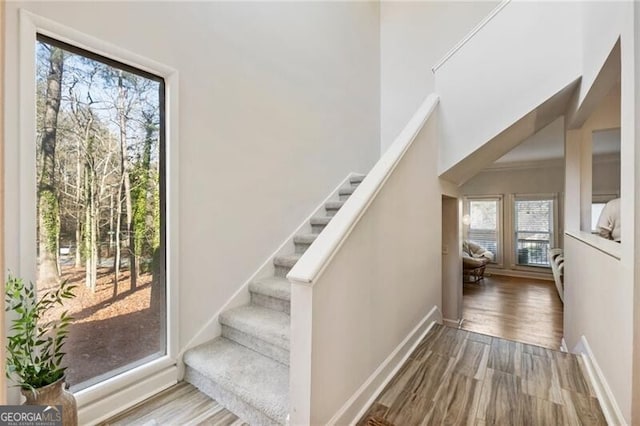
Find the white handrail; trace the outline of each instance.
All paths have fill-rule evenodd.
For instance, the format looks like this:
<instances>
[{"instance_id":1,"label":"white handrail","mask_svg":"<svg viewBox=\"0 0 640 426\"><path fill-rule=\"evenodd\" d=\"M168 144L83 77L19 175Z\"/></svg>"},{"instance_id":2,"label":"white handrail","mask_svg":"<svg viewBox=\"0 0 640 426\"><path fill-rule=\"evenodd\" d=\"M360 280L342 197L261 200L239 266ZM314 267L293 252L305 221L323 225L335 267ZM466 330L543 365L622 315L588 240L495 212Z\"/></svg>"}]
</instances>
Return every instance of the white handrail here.
<instances>
[{"instance_id":1,"label":"white handrail","mask_svg":"<svg viewBox=\"0 0 640 426\"><path fill-rule=\"evenodd\" d=\"M362 182L345 203L310 247L294 266L287 276L289 281L301 284L313 285L321 274L331 259L349 235L396 167L434 110L438 102L438 96L432 93L425 100L389 148L381 157Z\"/></svg>"},{"instance_id":2,"label":"white handrail","mask_svg":"<svg viewBox=\"0 0 640 426\"><path fill-rule=\"evenodd\" d=\"M511 0L504 0L495 8L477 25L460 41L449 51L445 55L443 58L432 67L432 72L434 73L451 57L459 50L499 13Z\"/></svg>"}]
</instances>

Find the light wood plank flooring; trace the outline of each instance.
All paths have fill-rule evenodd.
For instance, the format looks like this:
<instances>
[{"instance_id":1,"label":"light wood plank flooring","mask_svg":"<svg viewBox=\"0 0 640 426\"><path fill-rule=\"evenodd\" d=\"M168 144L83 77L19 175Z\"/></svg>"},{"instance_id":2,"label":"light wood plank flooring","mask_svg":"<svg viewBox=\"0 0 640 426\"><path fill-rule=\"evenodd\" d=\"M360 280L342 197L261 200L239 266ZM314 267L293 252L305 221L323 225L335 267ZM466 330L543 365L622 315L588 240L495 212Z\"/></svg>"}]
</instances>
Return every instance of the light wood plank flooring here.
<instances>
[{"instance_id":1,"label":"light wood plank flooring","mask_svg":"<svg viewBox=\"0 0 640 426\"><path fill-rule=\"evenodd\" d=\"M583 374L583 366L580 358L570 354L439 325L435 325L419 345L357 425L375 426L390 425L400 426L449 424L454 425L607 425L593 390Z\"/></svg>"},{"instance_id":2,"label":"light wood plank flooring","mask_svg":"<svg viewBox=\"0 0 640 426\"><path fill-rule=\"evenodd\" d=\"M141 403L105 422L101 425L120 426L164 426L212 425L236 426L247 425L232 413L188 383L181 382L176 385Z\"/></svg>"},{"instance_id":3,"label":"light wood plank flooring","mask_svg":"<svg viewBox=\"0 0 640 426\"><path fill-rule=\"evenodd\" d=\"M465 283L463 291L463 318L462 329L559 350L563 333L563 306L553 282L540 280L495 276L485 278L478 283Z\"/></svg>"}]
</instances>

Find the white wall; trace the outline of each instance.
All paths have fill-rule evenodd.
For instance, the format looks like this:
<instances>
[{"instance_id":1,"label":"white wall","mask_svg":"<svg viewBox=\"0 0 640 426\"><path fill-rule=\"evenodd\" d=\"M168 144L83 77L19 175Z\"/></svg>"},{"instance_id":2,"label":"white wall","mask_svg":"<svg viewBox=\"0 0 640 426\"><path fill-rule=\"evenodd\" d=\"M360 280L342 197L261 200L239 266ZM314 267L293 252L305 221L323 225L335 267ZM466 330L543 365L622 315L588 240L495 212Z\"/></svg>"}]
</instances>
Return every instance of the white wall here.
<instances>
[{"instance_id":1,"label":"white wall","mask_svg":"<svg viewBox=\"0 0 640 426\"><path fill-rule=\"evenodd\" d=\"M304 3L8 2L6 35L7 139L13 142L6 146L6 222L7 266L18 273L18 252L13 248L30 244L18 235L18 145L34 141L17 141L18 79L18 8L25 9L179 70L180 80L179 123L180 167L180 245L169 249L180 251L179 340L183 346L349 171L367 172L379 155L379 5L375 3Z\"/></svg>"},{"instance_id":2,"label":"white wall","mask_svg":"<svg viewBox=\"0 0 640 426\"><path fill-rule=\"evenodd\" d=\"M0 164L4 163L4 146L5 142L4 135L4 69L5 65L4 54L4 43L0 43L0 101L0 139ZM4 228L4 175L0 175L0 229ZM4 232L0 230L0 271L5 271ZM6 376L0 377L0 404L7 404L6 398L7 394L6 389ZM4 34L5 6L4 1L0 6L0 34ZM5 324L4 315L0 315L0 341L5 342ZM6 352L3 344L0 353L0 369L5 370L5 356ZM0 312L4 312L4 298L0 302ZM2 274L0 281L4 288L4 274Z\"/></svg>"},{"instance_id":3,"label":"white wall","mask_svg":"<svg viewBox=\"0 0 640 426\"><path fill-rule=\"evenodd\" d=\"M471 1L449 2L427 1L421 2L393 1L380 3L380 50L381 94L381 152L385 151L405 125L426 96L434 91L434 77L431 68L497 5L498 1Z\"/></svg>"},{"instance_id":4,"label":"white wall","mask_svg":"<svg viewBox=\"0 0 640 426\"><path fill-rule=\"evenodd\" d=\"M607 255L571 236L566 236L565 240L564 327L564 335L568 348L572 349L579 344L582 336L586 338L609 387L627 422L631 425L631 392L633 309L633 281L628 279L631 271L624 267L619 260Z\"/></svg>"},{"instance_id":5,"label":"white wall","mask_svg":"<svg viewBox=\"0 0 640 426\"><path fill-rule=\"evenodd\" d=\"M585 98L589 89L595 81L598 73L620 34L620 29L624 23L627 11L625 7L608 1L587 1L581 2L582 32L582 43L586 48L582 49L582 67L583 71L579 101L582 102Z\"/></svg>"},{"instance_id":6,"label":"white wall","mask_svg":"<svg viewBox=\"0 0 640 426\"><path fill-rule=\"evenodd\" d=\"M614 412L619 409L620 417L614 419L614 423L636 424L638 413L631 413L640 406L632 403L633 394L638 392L639 388L632 388L634 374L637 383L637 369L632 364L638 357L638 351L633 341L634 313L638 311L637 301L634 307L634 267L637 262L635 228L638 212L635 208L636 176L636 111L633 98L636 76L633 35L633 3L620 2L609 3L605 10L601 4L585 2L583 6L583 73L585 77L579 97L587 105L589 100L586 94L598 73L617 37L621 36L621 99L606 97L579 129L567 132L566 159L566 192L565 283L565 304L564 327L567 346L571 349L583 339L587 341L614 403ZM591 197L592 160L590 149L593 130L613 128L621 124L621 161L620 165L621 219L624 236L620 245L594 236L579 229L586 224Z\"/></svg>"},{"instance_id":7,"label":"white wall","mask_svg":"<svg viewBox=\"0 0 640 426\"><path fill-rule=\"evenodd\" d=\"M625 90L630 90L630 94L625 94L625 106L623 122L627 124L629 119L633 120L634 115L640 110L640 86L637 82L637 76L640 69L640 7L634 4L633 17L633 29L629 32L628 23L625 23L625 43L633 43L632 48L627 48L632 52L627 52L623 58L623 64L627 76L623 82ZM640 291L636 290L640 287L640 262L636 261L634 269L634 288L633 345L634 351L632 361L634 366L632 388L632 419L637 422L640 417L640 350L640 326ZM627 139L636 146L640 145L637 121L631 134L627 133ZM634 229L640 230L640 209L633 210ZM633 181L634 188L640 188L640 173L635 172L635 168L631 168L635 173ZM640 164L640 150L634 149L634 156L633 163L636 165ZM635 234L635 247L640 247L640 236ZM630 104L632 107L630 112L626 106ZM630 178L627 171L625 181Z\"/></svg>"},{"instance_id":8,"label":"white wall","mask_svg":"<svg viewBox=\"0 0 640 426\"><path fill-rule=\"evenodd\" d=\"M432 153L436 146L437 96L430 95L416 112L405 129L373 168L358 188L287 276L292 284L291 377L290 404L291 424L350 424L356 421L395 370L409 354L432 323L441 319L440 306L442 294L441 253L441 184L435 173L436 160Z\"/></svg>"},{"instance_id":9,"label":"white wall","mask_svg":"<svg viewBox=\"0 0 640 426\"><path fill-rule=\"evenodd\" d=\"M461 188L461 193L465 195L527 194L546 193L560 193L564 191L564 167L560 160L541 163L519 164L515 165L511 168L488 169L475 176L464 184Z\"/></svg>"},{"instance_id":10,"label":"white wall","mask_svg":"<svg viewBox=\"0 0 640 426\"><path fill-rule=\"evenodd\" d=\"M436 308L440 306L442 298L441 211L441 194L440 183L435 173L436 160L432 153L436 146L436 115L430 118L398 165L311 288L312 295L311 410L310 425L327 424L332 417L369 378L375 376L379 367L406 338L411 337L411 332ZM297 288L305 286L295 283L292 295L293 306L297 303ZM293 307L292 317L295 321L295 314L303 305Z\"/></svg>"},{"instance_id":11,"label":"white wall","mask_svg":"<svg viewBox=\"0 0 640 426\"><path fill-rule=\"evenodd\" d=\"M577 79L580 74L581 57L580 46L580 25L568 25L579 17L580 4L570 2L527 2L513 1L506 6L484 27L436 71L436 93L441 96L440 155L439 172L444 173L480 148L496 136L523 117L527 117L528 136L539 129L538 124L550 118L543 115L526 116ZM490 146L496 159L513 146L506 147L499 144ZM517 140L503 140L503 144L517 144Z\"/></svg>"}]
</instances>

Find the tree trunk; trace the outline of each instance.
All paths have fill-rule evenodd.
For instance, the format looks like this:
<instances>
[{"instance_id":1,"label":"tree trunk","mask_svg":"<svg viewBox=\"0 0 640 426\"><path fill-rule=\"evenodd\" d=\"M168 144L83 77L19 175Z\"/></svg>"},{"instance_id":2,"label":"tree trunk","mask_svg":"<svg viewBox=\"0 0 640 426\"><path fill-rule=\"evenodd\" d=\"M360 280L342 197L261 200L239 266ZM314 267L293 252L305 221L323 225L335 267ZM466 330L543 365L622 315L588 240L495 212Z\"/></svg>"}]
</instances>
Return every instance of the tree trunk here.
<instances>
[{"instance_id":1,"label":"tree trunk","mask_svg":"<svg viewBox=\"0 0 640 426\"><path fill-rule=\"evenodd\" d=\"M96 291L97 277L97 242L96 227L97 229L96 206L95 171L92 162L93 158L93 141L91 137L87 141L87 156L85 164L85 243L86 268L85 275L86 276L85 285L94 292Z\"/></svg>"},{"instance_id":2,"label":"tree trunk","mask_svg":"<svg viewBox=\"0 0 640 426\"><path fill-rule=\"evenodd\" d=\"M153 114L143 114L145 121L146 134L141 158L137 168L138 172L135 176L135 189L133 192L134 206L133 213L133 227L135 235L135 254L138 262L137 266L137 270L139 274L141 273L140 264L140 259L144 256L153 257L155 248L152 243L151 239L154 231L153 198L155 189L152 183L151 166L151 153L154 140L153 136L155 131L155 127L153 121Z\"/></svg>"},{"instance_id":3,"label":"tree trunk","mask_svg":"<svg viewBox=\"0 0 640 426\"><path fill-rule=\"evenodd\" d=\"M131 289L135 289L137 286L138 269L139 258L136 254L135 235L132 224L132 209L131 188L130 177L128 172L125 168L124 182L126 202L126 216L129 239L129 265L130 271Z\"/></svg>"},{"instance_id":4,"label":"tree trunk","mask_svg":"<svg viewBox=\"0 0 640 426\"><path fill-rule=\"evenodd\" d=\"M128 236L129 262L131 289L135 289L137 285L137 260L135 254L135 238L132 226L132 213L131 186L129 172L128 151L126 137L126 110L125 112L126 91L124 86L123 73L121 70L118 77L118 111L120 132L121 160L121 173L124 191L126 214L126 227Z\"/></svg>"},{"instance_id":5,"label":"tree trunk","mask_svg":"<svg viewBox=\"0 0 640 426\"><path fill-rule=\"evenodd\" d=\"M75 196L76 214L77 218L76 223L76 233L75 267L77 268L81 267L82 261L82 249L83 245L82 226L83 206L81 200L83 189L82 181L83 183L83 169L81 159L82 156L81 141L78 137L76 148L77 152L76 165L76 192ZM93 121L93 116L89 115L89 120L85 127L84 138L85 146L88 146L90 131Z\"/></svg>"},{"instance_id":6,"label":"tree trunk","mask_svg":"<svg viewBox=\"0 0 640 426\"><path fill-rule=\"evenodd\" d=\"M118 292L119 277L120 273L121 253L121 240L120 235L121 229L122 207L122 191L123 183L121 178L118 188L116 200L116 213L115 211L116 224L114 233L115 241L114 243L115 247L114 270L114 287L113 296L115 297Z\"/></svg>"},{"instance_id":7,"label":"tree trunk","mask_svg":"<svg viewBox=\"0 0 640 426\"><path fill-rule=\"evenodd\" d=\"M111 193L109 197L110 202L109 213L109 238L108 257L111 257L113 255L114 235L114 207L113 194Z\"/></svg>"},{"instance_id":8,"label":"tree trunk","mask_svg":"<svg viewBox=\"0 0 640 426\"><path fill-rule=\"evenodd\" d=\"M49 61L49 74L47 79L46 96L46 102L43 120L43 129L41 147L42 166L38 188L38 211L39 221L38 226L39 238L39 281L44 282L56 281L59 276L59 271L57 259L59 230L60 222L58 201L55 186L55 154L58 113L60 108L61 90L63 67L63 53L61 49L52 46Z\"/></svg>"},{"instance_id":9,"label":"tree trunk","mask_svg":"<svg viewBox=\"0 0 640 426\"><path fill-rule=\"evenodd\" d=\"M85 162L84 185L85 214L84 227L84 242L85 264L85 284L87 288L92 288L91 272L93 268L91 254L90 256L91 248L91 204L90 200L91 196L90 184L90 166Z\"/></svg>"}]
</instances>

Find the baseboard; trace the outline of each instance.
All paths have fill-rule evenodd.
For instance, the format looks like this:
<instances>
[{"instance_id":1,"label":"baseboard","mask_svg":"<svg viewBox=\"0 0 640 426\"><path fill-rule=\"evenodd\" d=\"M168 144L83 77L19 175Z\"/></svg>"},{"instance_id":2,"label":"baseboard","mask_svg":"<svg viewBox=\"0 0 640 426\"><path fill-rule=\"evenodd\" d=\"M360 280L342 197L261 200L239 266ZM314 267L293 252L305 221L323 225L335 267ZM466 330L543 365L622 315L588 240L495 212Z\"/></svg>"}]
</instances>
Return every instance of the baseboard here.
<instances>
[{"instance_id":1,"label":"baseboard","mask_svg":"<svg viewBox=\"0 0 640 426\"><path fill-rule=\"evenodd\" d=\"M543 280L547 281L554 282L553 276L550 270L549 273L543 272L528 271L524 270L502 269L494 269L486 268L485 276L497 275L498 276L505 276L519 278L529 278Z\"/></svg>"},{"instance_id":2,"label":"baseboard","mask_svg":"<svg viewBox=\"0 0 640 426\"><path fill-rule=\"evenodd\" d=\"M369 407L399 370L423 338L436 322L440 322L442 317L440 310L438 306L434 306L430 311L393 351L364 383L347 401L329 421L328 425L341 425L346 424L353 425L364 415Z\"/></svg>"},{"instance_id":3,"label":"baseboard","mask_svg":"<svg viewBox=\"0 0 640 426\"><path fill-rule=\"evenodd\" d=\"M586 373L592 385L597 397L606 420L609 425L623 425L627 424L625 419L606 380L605 376L600 368L585 336L583 335L573 351L582 355L586 369Z\"/></svg>"},{"instance_id":4,"label":"baseboard","mask_svg":"<svg viewBox=\"0 0 640 426\"><path fill-rule=\"evenodd\" d=\"M561 341L561 343L560 350L565 353L567 353L568 352L568 348L566 344L564 337L563 337Z\"/></svg>"},{"instance_id":5,"label":"baseboard","mask_svg":"<svg viewBox=\"0 0 640 426\"><path fill-rule=\"evenodd\" d=\"M462 324L463 320L464 319L456 319L458 320L443 318L442 322L443 322L444 325L455 328L460 328Z\"/></svg>"},{"instance_id":6,"label":"baseboard","mask_svg":"<svg viewBox=\"0 0 640 426\"><path fill-rule=\"evenodd\" d=\"M273 259L276 256L291 253L294 246L293 240L294 236L300 233L311 233L310 219L318 214L324 207L328 201L339 199L339 190L350 182L350 178L359 174L352 172L334 188L330 195L323 200L302 223L287 238L274 252L270 254L260 266L238 289L228 300L198 331L181 350L177 356L180 361L187 350L206 342L222 334L218 319L221 313L230 309L250 303L249 284L255 280L264 277L272 276L274 272ZM180 362L179 367L179 376L181 379L184 375L184 367Z\"/></svg>"}]
</instances>

